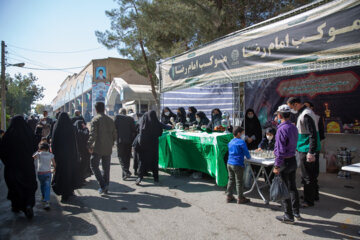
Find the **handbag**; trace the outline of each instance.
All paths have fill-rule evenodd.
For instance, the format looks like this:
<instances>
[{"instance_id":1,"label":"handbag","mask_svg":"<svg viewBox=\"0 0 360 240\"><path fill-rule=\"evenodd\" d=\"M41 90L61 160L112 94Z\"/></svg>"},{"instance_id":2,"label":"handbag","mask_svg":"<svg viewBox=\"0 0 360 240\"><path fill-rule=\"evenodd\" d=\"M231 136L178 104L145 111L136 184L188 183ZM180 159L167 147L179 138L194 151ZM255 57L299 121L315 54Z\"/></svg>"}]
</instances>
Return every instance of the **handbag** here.
<instances>
[{"instance_id":1,"label":"handbag","mask_svg":"<svg viewBox=\"0 0 360 240\"><path fill-rule=\"evenodd\" d=\"M286 185L279 175L276 175L273 180L270 189L270 200L274 202L278 202L290 198L290 194Z\"/></svg>"}]
</instances>

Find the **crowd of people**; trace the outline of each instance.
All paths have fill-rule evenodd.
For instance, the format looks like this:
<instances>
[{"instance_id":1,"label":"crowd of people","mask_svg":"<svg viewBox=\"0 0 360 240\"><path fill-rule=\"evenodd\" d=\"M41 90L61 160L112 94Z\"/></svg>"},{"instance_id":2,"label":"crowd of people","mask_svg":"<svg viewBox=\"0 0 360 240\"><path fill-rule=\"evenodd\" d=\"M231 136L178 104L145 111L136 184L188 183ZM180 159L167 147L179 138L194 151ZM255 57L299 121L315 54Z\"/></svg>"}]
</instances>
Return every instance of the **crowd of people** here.
<instances>
[{"instance_id":1,"label":"crowd of people","mask_svg":"<svg viewBox=\"0 0 360 240\"><path fill-rule=\"evenodd\" d=\"M95 107L97 115L92 119L89 130L79 110L72 119L67 112L58 112L54 121L50 119L45 110L42 118L38 120L31 116L26 120L19 115L12 118L8 130L4 133L0 143L1 158L5 166L5 180L8 187L8 199L11 200L13 212L23 211L28 218L32 218L37 186L36 175L40 183L43 204L45 209L50 209L50 189L60 196L62 201L66 201L74 194L74 190L82 187L86 183L85 179L94 174L99 186L99 194L105 194L109 191L110 175L110 164L113 145L116 143L118 157L122 170L122 179L125 180L131 176L130 161L133 152L133 174L137 176L135 184L139 185L150 170L155 182L159 182L158 155L159 138L164 129L169 130L178 126L186 129L192 126L200 130L211 131L222 123L223 118L221 110L216 108L211 111L211 119L207 118L206 114L191 106L187 113L183 107L178 108L175 115L168 106L163 109L159 120L155 111L148 111L137 121L127 113L126 109L121 109L114 120L105 114L104 102L96 102ZM244 157L250 159L249 150L272 150L276 157L273 173L280 176L286 184L292 197L282 202L285 214L277 219L288 224L294 222L294 218L300 218L299 207L300 209L299 196L296 186L296 169L300 165L304 187L303 207L311 207L319 198L317 178L319 173L319 157L321 134L319 117L312 111L313 105L309 102L303 103L297 98L290 98L285 105L280 106L276 113L276 126L265 129L264 134L260 123L253 109L248 109L242 126L234 127L233 138L228 145L227 167L229 178L226 193L226 201L231 202L237 199L233 196L237 192L239 205L251 201L243 196ZM270 176L272 167L265 169ZM255 172L259 171L258 167L253 167ZM227 126L228 130L232 130L233 126ZM98 168L101 161L102 171ZM22 145L22 151L17 150Z\"/></svg>"},{"instance_id":2,"label":"crowd of people","mask_svg":"<svg viewBox=\"0 0 360 240\"><path fill-rule=\"evenodd\" d=\"M137 175L136 183L138 186L150 170L155 182L159 182L158 165L158 138L162 133L162 129L171 129L170 125L163 124L159 121L155 111L150 111L144 114L136 124L133 117L128 116L125 109L120 109L119 113L114 120L105 114L105 107L103 102L97 102L95 106L97 114L92 120L90 130L88 129L84 120L79 111L75 111L75 115L72 119L67 112L58 112L54 121L50 119L45 110L41 119L31 116L27 119L20 115L15 116L11 119L9 127L6 132L2 132L0 147L0 158L5 165L4 176L8 189L8 198L12 203L11 208L13 212L23 211L28 218L32 219L37 187L36 175L39 181L44 209L50 209L50 193L51 187L56 195L61 196L61 201L67 201L69 197L74 196L74 190L82 187L86 183L85 179L94 174L100 186L98 190L100 194L108 193L110 178L110 163L113 145L116 141L118 155L124 180L131 176L130 167L131 150L134 149L134 175ZM98 168L101 161L102 171ZM22 146L21 152L18 147Z\"/></svg>"},{"instance_id":3,"label":"crowd of people","mask_svg":"<svg viewBox=\"0 0 360 240\"><path fill-rule=\"evenodd\" d=\"M211 112L211 119L209 120L205 113L201 111L197 111L196 107L190 106L187 113L183 107L177 108L176 114L172 112L170 108L166 107L162 110L161 117L161 123L172 126L174 128L179 126L179 128L187 129L191 126L195 126L196 129L201 130L207 129L207 131L213 131L216 126L221 126L223 117L222 118L222 113L219 108L214 108Z\"/></svg>"},{"instance_id":4,"label":"crowd of people","mask_svg":"<svg viewBox=\"0 0 360 240\"><path fill-rule=\"evenodd\" d=\"M261 151L264 150L274 150L275 160L274 168L266 168L269 176L272 169L274 174L280 176L282 180L286 185L290 194L290 198L283 200L282 205L284 209L284 215L276 218L283 223L293 224L295 219L301 219L300 212L300 207L306 208L315 206L315 201L319 201L319 188L318 184L319 168L319 155L321 148L320 140L324 139L324 134L321 120L313 111L314 105L310 102L301 102L300 98L292 97L287 100L287 104L279 106L275 114L276 128L267 128L263 138L260 123L252 109L246 110L245 130L241 127L236 127L233 133L234 139L228 144L229 154L227 165L229 176L226 201L231 202L237 199L233 196L235 185L238 196L237 202L241 204L251 201L243 196L243 189L244 157L250 159L249 150ZM296 171L299 166L301 170L303 189L302 203L300 205L299 195L296 184ZM258 171L259 168L254 167L253 171Z\"/></svg>"}]
</instances>

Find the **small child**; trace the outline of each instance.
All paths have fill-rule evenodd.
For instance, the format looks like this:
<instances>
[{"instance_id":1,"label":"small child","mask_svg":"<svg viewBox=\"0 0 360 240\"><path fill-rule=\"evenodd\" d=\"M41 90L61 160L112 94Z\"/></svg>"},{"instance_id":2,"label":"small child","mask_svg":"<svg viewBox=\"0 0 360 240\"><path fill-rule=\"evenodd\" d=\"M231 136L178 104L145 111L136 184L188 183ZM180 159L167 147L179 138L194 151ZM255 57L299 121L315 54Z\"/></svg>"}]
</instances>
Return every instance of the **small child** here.
<instances>
[{"instance_id":1,"label":"small child","mask_svg":"<svg viewBox=\"0 0 360 240\"><path fill-rule=\"evenodd\" d=\"M268 150L273 151L275 146L275 141L276 129L271 127L270 127L266 129L266 134L265 136L260 143L258 147L257 151Z\"/></svg>"},{"instance_id":2,"label":"small child","mask_svg":"<svg viewBox=\"0 0 360 240\"><path fill-rule=\"evenodd\" d=\"M229 155L227 165L228 173L229 177L226 194L227 195L226 199L227 203L229 203L236 200L233 195L233 191L235 186L237 191L238 196L237 203L240 204L244 204L250 202L250 199L245 198L243 195L243 184L244 162L244 155L248 159L252 158L251 157L248 150L247 146L244 140L245 136L245 132L243 128L237 126L233 132L234 138L228 143Z\"/></svg>"},{"instance_id":3,"label":"small child","mask_svg":"<svg viewBox=\"0 0 360 240\"><path fill-rule=\"evenodd\" d=\"M50 208L50 196L51 176L52 178L51 169L51 162L53 165L55 169L55 163L53 154L49 152L49 145L45 142L42 141L39 145L39 149L33 156L33 157L36 161L36 167L38 178L40 182L41 187L42 197L43 206L45 210L49 210Z\"/></svg>"}]
</instances>

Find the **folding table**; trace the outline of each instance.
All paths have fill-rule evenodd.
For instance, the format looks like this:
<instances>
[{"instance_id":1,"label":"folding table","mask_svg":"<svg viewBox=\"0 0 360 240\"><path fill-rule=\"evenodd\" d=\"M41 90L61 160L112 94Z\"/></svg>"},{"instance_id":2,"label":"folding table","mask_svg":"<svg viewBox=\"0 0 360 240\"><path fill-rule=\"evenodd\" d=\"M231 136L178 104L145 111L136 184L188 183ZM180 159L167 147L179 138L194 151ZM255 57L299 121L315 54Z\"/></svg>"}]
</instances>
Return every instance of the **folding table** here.
<instances>
[{"instance_id":1,"label":"folding table","mask_svg":"<svg viewBox=\"0 0 360 240\"><path fill-rule=\"evenodd\" d=\"M272 186L269 179L273 173L272 171L269 175L266 172L265 167L267 167L272 166L272 170L274 169L275 158L268 159L255 156L253 158L253 155L251 159L245 159L245 163L250 164L250 170L254 181L251 187L248 191L247 191L242 194L247 194L253 191L256 186L256 188L260 196L266 204L269 204L269 200L266 199L263 195L261 191L262 188L268 187ZM263 172L265 177L264 176L265 183L261 185L259 185L259 178L262 172ZM254 166L252 165L260 166L260 169L256 176L255 175L253 170L251 166Z\"/></svg>"},{"instance_id":2,"label":"folding table","mask_svg":"<svg viewBox=\"0 0 360 240\"><path fill-rule=\"evenodd\" d=\"M345 166L342 167L341 170L346 171L358 173L360 173L360 163L358 163L354 164ZM358 232L359 236L360 234L360 229Z\"/></svg>"}]
</instances>

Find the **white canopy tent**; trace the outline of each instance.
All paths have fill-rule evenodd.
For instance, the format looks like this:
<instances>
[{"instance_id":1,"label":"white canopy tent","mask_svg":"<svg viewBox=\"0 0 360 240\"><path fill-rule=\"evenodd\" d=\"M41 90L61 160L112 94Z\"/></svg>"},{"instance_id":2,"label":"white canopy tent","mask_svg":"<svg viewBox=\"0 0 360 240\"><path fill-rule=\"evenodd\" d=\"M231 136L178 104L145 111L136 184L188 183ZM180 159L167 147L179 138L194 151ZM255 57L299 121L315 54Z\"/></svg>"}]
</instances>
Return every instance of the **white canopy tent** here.
<instances>
[{"instance_id":1,"label":"white canopy tent","mask_svg":"<svg viewBox=\"0 0 360 240\"><path fill-rule=\"evenodd\" d=\"M151 87L152 86L148 85L128 84L124 79L120 78L114 78L109 88L106 98L105 103L107 110L114 109L116 104L122 104L133 105L138 104L139 106L142 104L148 104L148 107L151 108L151 106L155 104L154 98L151 91Z\"/></svg>"}]
</instances>

